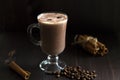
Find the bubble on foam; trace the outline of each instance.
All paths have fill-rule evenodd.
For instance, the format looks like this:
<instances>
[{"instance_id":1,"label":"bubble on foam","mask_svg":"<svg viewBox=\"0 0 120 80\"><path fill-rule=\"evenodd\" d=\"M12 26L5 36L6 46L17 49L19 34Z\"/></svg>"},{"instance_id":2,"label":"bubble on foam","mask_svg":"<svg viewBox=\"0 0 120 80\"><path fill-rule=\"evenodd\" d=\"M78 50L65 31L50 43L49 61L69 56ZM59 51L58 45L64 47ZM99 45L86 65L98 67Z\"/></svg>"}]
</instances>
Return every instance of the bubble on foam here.
<instances>
[{"instance_id":1,"label":"bubble on foam","mask_svg":"<svg viewBox=\"0 0 120 80\"><path fill-rule=\"evenodd\" d=\"M57 19L63 18L61 16L57 16Z\"/></svg>"},{"instance_id":2,"label":"bubble on foam","mask_svg":"<svg viewBox=\"0 0 120 80\"><path fill-rule=\"evenodd\" d=\"M52 19L48 18L49 19L45 19L48 21L52 21Z\"/></svg>"}]
</instances>

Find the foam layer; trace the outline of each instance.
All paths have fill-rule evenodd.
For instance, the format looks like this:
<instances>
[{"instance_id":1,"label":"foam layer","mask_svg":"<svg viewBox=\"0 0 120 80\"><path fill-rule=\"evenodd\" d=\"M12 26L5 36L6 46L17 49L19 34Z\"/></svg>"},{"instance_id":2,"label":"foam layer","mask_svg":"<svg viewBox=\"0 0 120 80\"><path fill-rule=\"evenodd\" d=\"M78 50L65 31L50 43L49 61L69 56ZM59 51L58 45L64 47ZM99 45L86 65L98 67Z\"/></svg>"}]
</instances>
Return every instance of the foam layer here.
<instances>
[{"instance_id":1,"label":"foam layer","mask_svg":"<svg viewBox=\"0 0 120 80\"><path fill-rule=\"evenodd\" d=\"M49 24L53 24L62 23L67 21L67 15L60 13L43 13L39 15L38 14L37 18L39 22Z\"/></svg>"}]
</instances>

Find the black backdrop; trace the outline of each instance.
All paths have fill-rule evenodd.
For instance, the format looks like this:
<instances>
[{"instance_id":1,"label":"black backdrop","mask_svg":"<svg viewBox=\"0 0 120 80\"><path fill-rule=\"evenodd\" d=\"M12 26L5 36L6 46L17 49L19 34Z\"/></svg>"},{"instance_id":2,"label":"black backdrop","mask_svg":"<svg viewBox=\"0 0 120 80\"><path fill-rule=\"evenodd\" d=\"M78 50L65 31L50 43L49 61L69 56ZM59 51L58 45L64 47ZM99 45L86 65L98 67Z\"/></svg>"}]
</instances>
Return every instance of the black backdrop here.
<instances>
[{"instance_id":1,"label":"black backdrop","mask_svg":"<svg viewBox=\"0 0 120 80\"><path fill-rule=\"evenodd\" d=\"M37 22L36 17L39 13L49 11L61 11L66 13L66 15L67 13L69 18L68 25L68 29L67 27L68 32L72 33L89 32L108 32L119 32L120 20L120 1L118 0L0 0L0 31L26 31L28 25L32 23Z\"/></svg>"}]
</instances>

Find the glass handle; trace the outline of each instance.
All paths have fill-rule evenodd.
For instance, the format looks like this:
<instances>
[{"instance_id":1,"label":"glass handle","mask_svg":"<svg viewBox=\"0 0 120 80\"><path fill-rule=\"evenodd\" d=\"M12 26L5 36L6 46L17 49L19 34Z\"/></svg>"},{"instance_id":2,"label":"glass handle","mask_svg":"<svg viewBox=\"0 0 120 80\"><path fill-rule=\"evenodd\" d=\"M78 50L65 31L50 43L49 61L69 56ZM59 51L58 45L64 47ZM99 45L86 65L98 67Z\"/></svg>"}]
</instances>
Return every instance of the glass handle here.
<instances>
[{"instance_id":1,"label":"glass handle","mask_svg":"<svg viewBox=\"0 0 120 80\"><path fill-rule=\"evenodd\" d=\"M29 25L27 29L27 33L32 43L38 46L42 45L41 44L41 41L36 39L35 38L33 35L33 29L36 28L40 30L40 25L38 23L34 23L30 25Z\"/></svg>"}]
</instances>

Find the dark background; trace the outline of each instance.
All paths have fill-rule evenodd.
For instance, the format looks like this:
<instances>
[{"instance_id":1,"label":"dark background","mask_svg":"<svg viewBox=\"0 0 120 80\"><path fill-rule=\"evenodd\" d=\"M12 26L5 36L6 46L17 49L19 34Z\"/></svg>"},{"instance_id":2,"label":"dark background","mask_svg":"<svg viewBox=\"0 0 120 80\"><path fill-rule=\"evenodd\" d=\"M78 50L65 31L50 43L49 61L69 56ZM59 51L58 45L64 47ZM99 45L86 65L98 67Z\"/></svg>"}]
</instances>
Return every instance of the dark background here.
<instances>
[{"instance_id":1,"label":"dark background","mask_svg":"<svg viewBox=\"0 0 120 80\"><path fill-rule=\"evenodd\" d=\"M63 53L59 56L61 60L65 61L68 65L74 66L79 65L84 68L86 68L92 70L96 70L98 76L97 76L95 80L120 80L120 27L120 0L0 0L0 80L23 80L21 77L14 72L9 69L7 65L4 64L4 60L7 59L7 56L10 51L15 50L16 50L15 57L16 63L22 67L22 68L31 72L32 74L30 78L30 80L57 80L54 76L44 74L44 72L39 69L39 63L45 59L46 59L47 55L46 54L42 52L41 48L32 44L27 36L27 28L29 24L36 23L37 19L36 20L37 15L43 12L50 11L61 11L67 14L68 14L69 19L67 29L67 43L66 48ZM86 52L78 47L70 46L71 42L74 38L74 35L79 33L80 34L92 34L92 36L96 37L100 42L104 43L109 50L108 54L102 57L100 56L94 56L90 55ZM68 80L70 79L63 78L57 79L59 80Z\"/></svg>"},{"instance_id":2,"label":"dark background","mask_svg":"<svg viewBox=\"0 0 120 80\"><path fill-rule=\"evenodd\" d=\"M50 11L61 11L66 13L66 15L67 13L69 18L68 25L68 32L73 33L89 33L87 32L94 33L98 32L103 33L108 33L119 32L120 20L120 4L119 6L120 1L118 0L33 0L0 0L0 31L21 31L19 32L25 31L27 30L27 26L32 23L37 22L36 17L38 14L43 12Z\"/></svg>"}]
</instances>

